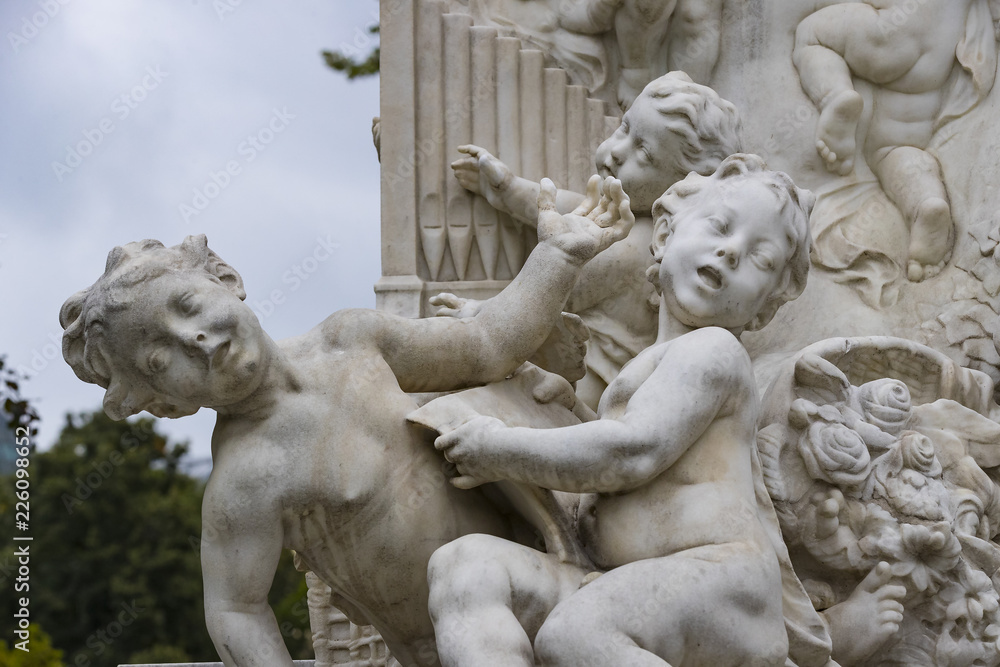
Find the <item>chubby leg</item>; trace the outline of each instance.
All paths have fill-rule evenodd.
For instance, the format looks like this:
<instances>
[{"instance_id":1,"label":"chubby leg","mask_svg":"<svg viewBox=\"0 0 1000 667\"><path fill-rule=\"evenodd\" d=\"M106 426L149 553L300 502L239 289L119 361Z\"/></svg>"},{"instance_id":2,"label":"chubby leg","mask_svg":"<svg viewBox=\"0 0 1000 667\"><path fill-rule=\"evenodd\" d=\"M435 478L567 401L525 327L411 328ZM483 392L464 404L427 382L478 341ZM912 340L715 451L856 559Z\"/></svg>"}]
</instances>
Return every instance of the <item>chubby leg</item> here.
<instances>
[{"instance_id":1,"label":"chubby leg","mask_svg":"<svg viewBox=\"0 0 1000 667\"><path fill-rule=\"evenodd\" d=\"M531 667L535 664L531 641L548 614L557 603L577 590L586 573L583 569L562 563L552 556L497 537L475 534L463 537L441 547L433 554L428 567L430 590L429 609L434 626L441 663L446 667L475 667L485 665L493 667Z\"/></svg>"},{"instance_id":2,"label":"chubby leg","mask_svg":"<svg viewBox=\"0 0 1000 667\"><path fill-rule=\"evenodd\" d=\"M871 166L887 196L899 209L910 228L907 271L909 280L916 282L935 276L943 269L950 257L954 242L954 226L939 163L932 155L921 149L913 146L898 146L880 152L884 157L871 161Z\"/></svg>"},{"instance_id":3,"label":"chubby leg","mask_svg":"<svg viewBox=\"0 0 1000 667\"><path fill-rule=\"evenodd\" d=\"M833 657L843 665L857 664L868 658L896 633L903 618L903 606L901 601L906 594L905 586L891 583L892 577L889 564L881 562L862 580L847 599L825 611L823 615L828 622L833 644Z\"/></svg>"},{"instance_id":4,"label":"chubby leg","mask_svg":"<svg viewBox=\"0 0 1000 667\"><path fill-rule=\"evenodd\" d=\"M853 170L856 148L855 136L863 105L862 97L854 90L852 74L880 85L895 80L907 72L920 56L915 40L897 39L891 42L888 36L899 32L887 29L886 19L871 6L861 3L846 3L823 8L806 17L797 27L793 58L803 89L820 111L816 139L817 149L831 172L846 176Z\"/></svg>"},{"instance_id":5,"label":"chubby leg","mask_svg":"<svg viewBox=\"0 0 1000 667\"><path fill-rule=\"evenodd\" d=\"M634 562L606 573L558 605L545 622L535 641L536 660L545 667L652 666L712 665L716 667L779 667L785 664L788 647L782 612L780 571L774 553L741 543L701 547L665 557Z\"/></svg>"}]
</instances>

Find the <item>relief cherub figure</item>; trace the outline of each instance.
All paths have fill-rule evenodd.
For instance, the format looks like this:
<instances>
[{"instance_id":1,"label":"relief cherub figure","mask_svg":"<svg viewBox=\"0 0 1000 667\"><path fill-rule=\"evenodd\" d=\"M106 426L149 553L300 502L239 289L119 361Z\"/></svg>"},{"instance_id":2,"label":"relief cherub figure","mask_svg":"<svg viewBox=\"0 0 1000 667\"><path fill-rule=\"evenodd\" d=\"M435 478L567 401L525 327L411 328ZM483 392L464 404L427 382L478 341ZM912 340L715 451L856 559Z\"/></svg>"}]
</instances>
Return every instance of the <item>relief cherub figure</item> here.
<instances>
[{"instance_id":1,"label":"relief cherub figure","mask_svg":"<svg viewBox=\"0 0 1000 667\"><path fill-rule=\"evenodd\" d=\"M653 203L652 253L655 260L648 273L660 297L657 341L625 366L601 399L597 419L572 426L548 429L510 428L490 417L479 416L438 438L436 444L457 467L464 484L505 479L583 495L578 515L580 538L597 572L491 535L464 536L438 550L430 562L431 610L443 663L452 666L595 666L599 665L784 666L789 655L800 667L829 665L831 647L827 631L791 570L756 460L755 438L759 404L750 358L738 339L743 330L765 325L781 305L803 291L809 264L809 215L814 198L783 173L768 171L760 157L740 154L726 158L711 176L690 174Z\"/></svg>"},{"instance_id":2,"label":"relief cherub figure","mask_svg":"<svg viewBox=\"0 0 1000 667\"><path fill-rule=\"evenodd\" d=\"M695 81L707 85L719 57L722 17L722 0L580 0L559 4L559 21L561 26L571 31L584 34L597 34L614 30L620 64L617 95L620 106L627 110L648 83L664 71L683 70Z\"/></svg>"},{"instance_id":3,"label":"relief cherub figure","mask_svg":"<svg viewBox=\"0 0 1000 667\"><path fill-rule=\"evenodd\" d=\"M180 417L207 406L219 414L212 440L213 469L203 498L201 550L207 626L225 666L292 667L267 599L281 549L294 549L306 566L333 589L332 603L358 624L374 624L402 665L439 665L427 604L426 566L434 549L468 532L512 538L515 520L490 503L480 489L461 491L441 478L443 461L425 431L407 423L405 416L418 406L409 392L456 389L504 379L545 340L586 260L626 235L633 216L618 181L607 179L600 199L589 199L572 215L555 212L555 186L543 181L538 201L540 242L516 279L473 319L407 319L368 309L339 311L302 336L279 341L269 338L246 303L241 277L208 248L205 236L191 237L171 249L154 240L132 243L111 251L104 274L94 285L70 298L61 309L64 357L81 379L105 387L104 410L115 420L146 410L159 417Z\"/></svg>"},{"instance_id":4,"label":"relief cherub figure","mask_svg":"<svg viewBox=\"0 0 1000 667\"><path fill-rule=\"evenodd\" d=\"M683 72L672 72L649 83L623 117L620 127L598 147L594 157L599 174L617 178L628 196L635 223L627 239L598 256L583 272L566 307L580 316L591 332L586 358L587 374L577 385L577 395L594 409L604 391L626 362L651 344L656 336L655 292L644 276L651 259L648 250L654 224L650 212L654 201L670 186L693 171L706 175L712 173L724 158L740 150L739 121L735 107L709 88L692 82ZM514 175L504 163L476 145L458 148L469 156L452 164L458 181L466 188L485 197L493 207L529 225L537 218L538 184ZM443 314L462 315L474 313L480 302L462 300L450 295L441 295L432 302L444 306ZM562 211L571 211L585 196L561 189L557 196L557 208Z\"/></svg>"},{"instance_id":5,"label":"relief cherub figure","mask_svg":"<svg viewBox=\"0 0 1000 667\"><path fill-rule=\"evenodd\" d=\"M827 6L807 16L797 27L793 57L804 91L820 111L815 144L829 171L845 177L853 171L856 152L856 134L863 109L863 98L854 88L852 76L873 83L872 118L861 152L886 194L899 210L910 228L906 274L914 283L938 275L949 259L955 239L954 222L940 164L927 148L940 124L965 112L992 89L996 65L996 39L988 0L922 0L918 3L898 0L871 0ZM973 92L948 84L958 77L957 65L970 71Z\"/></svg>"}]
</instances>

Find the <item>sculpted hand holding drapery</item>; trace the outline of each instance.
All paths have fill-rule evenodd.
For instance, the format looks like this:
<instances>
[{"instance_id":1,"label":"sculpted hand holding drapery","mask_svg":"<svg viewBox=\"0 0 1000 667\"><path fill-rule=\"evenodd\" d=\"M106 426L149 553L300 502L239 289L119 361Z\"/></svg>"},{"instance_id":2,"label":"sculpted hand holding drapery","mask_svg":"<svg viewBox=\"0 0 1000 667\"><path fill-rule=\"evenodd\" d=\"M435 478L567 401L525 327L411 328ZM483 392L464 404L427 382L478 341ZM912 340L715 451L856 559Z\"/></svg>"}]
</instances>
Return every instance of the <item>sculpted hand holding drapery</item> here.
<instances>
[{"instance_id":1,"label":"sculpted hand holding drapery","mask_svg":"<svg viewBox=\"0 0 1000 667\"><path fill-rule=\"evenodd\" d=\"M437 551L430 564L431 608L443 661L455 665L784 665L792 642L793 657L802 665L826 665L830 657L827 633L791 573L769 501L757 493L754 441L758 406L749 359L736 337L747 327L763 327L781 304L802 292L808 267L808 215L812 195L796 188L784 174L767 171L757 156L736 155L725 160L710 178L691 174L654 203L653 266L648 273L661 293L658 341L628 364L603 396L597 421L556 429L509 428L485 416L440 437L436 443L464 476L484 482L507 479L588 495L582 501L578 519L583 543L601 575L528 548L485 535L461 538Z\"/></svg>"}]
</instances>

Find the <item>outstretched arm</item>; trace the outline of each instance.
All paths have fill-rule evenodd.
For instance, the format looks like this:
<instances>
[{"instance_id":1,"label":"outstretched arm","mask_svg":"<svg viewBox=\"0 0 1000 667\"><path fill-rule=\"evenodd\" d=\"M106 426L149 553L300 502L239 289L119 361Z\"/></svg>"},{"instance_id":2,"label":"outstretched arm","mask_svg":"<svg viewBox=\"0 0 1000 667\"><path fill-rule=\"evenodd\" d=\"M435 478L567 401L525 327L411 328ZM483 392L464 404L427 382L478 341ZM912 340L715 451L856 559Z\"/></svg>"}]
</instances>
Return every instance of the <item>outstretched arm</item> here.
<instances>
[{"instance_id":1,"label":"outstretched arm","mask_svg":"<svg viewBox=\"0 0 1000 667\"><path fill-rule=\"evenodd\" d=\"M604 419L557 429L507 428L498 420L482 416L437 439L435 446L457 465L460 475L453 483L464 488L502 479L533 484L545 488L576 493L626 491L643 485L674 464L714 421L731 416L739 405L748 407L741 417L752 421L752 374L748 357L739 342L730 333L718 328L702 329L696 335L676 339L665 352L652 373L631 398L623 415L617 419Z\"/></svg>"},{"instance_id":2,"label":"outstretched arm","mask_svg":"<svg viewBox=\"0 0 1000 667\"><path fill-rule=\"evenodd\" d=\"M450 390L500 380L510 374L544 342L557 319L582 267L591 257L627 235L633 221L628 199L617 180L608 178L604 186L604 194L598 201L588 200L573 214L561 215L555 209L555 188L551 181L544 180L539 197L539 242L514 280L497 296L484 303L476 317L465 319L441 318L406 319L375 311L347 311L333 316L324 324L332 338L355 344L373 343L394 373L402 389L409 392Z\"/></svg>"},{"instance_id":3,"label":"outstretched arm","mask_svg":"<svg viewBox=\"0 0 1000 667\"><path fill-rule=\"evenodd\" d=\"M243 506L235 513L236 504L219 499L209 488L203 503L203 530L201 552L204 583L206 624L216 649L226 667L292 667L293 663L285 646L276 621L267 599L282 548L281 521L277 511L264 508Z\"/></svg>"},{"instance_id":4,"label":"outstretched arm","mask_svg":"<svg viewBox=\"0 0 1000 667\"><path fill-rule=\"evenodd\" d=\"M538 218L537 200L539 193L539 183L514 175L507 165L484 149L473 145L464 145L457 149L468 156L455 161L451 165L456 178L465 189L482 196L497 210L511 216L520 222L534 227ZM558 190L555 202L556 210L561 213L569 213L579 206L585 197L572 191Z\"/></svg>"}]
</instances>

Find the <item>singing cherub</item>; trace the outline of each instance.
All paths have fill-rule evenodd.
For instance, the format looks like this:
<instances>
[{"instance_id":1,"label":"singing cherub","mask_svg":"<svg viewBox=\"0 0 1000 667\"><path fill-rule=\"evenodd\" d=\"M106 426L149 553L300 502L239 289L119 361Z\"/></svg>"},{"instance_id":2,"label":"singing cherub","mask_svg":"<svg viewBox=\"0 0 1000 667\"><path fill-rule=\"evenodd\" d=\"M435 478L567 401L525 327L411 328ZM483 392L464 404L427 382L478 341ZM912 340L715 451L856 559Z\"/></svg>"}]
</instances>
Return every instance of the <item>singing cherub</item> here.
<instances>
[{"instance_id":1,"label":"singing cherub","mask_svg":"<svg viewBox=\"0 0 1000 667\"><path fill-rule=\"evenodd\" d=\"M601 200L589 199L572 215L555 212L555 187L545 180L539 192L539 243L515 280L472 319L408 319L373 310L340 310L302 336L276 342L267 335L246 303L241 277L208 248L205 236L191 237L171 249L154 240L132 243L111 251L104 274L94 285L70 298L61 309L64 357L81 379L105 387L104 410L115 420L146 410L159 417L180 417L208 407L219 413L212 442L213 469L204 495L202 557L207 628L226 667L292 667L267 600L281 549L294 549L306 567L333 589L332 603L358 624L374 624L398 661L407 667L439 665L427 603L426 565L434 549L469 532L512 538L519 518L500 511L480 490L462 491L443 481L443 461L424 432L404 419L418 405L409 392L450 390L500 380L516 369L548 336L584 262L626 235L633 218L619 182L606 179Z\"/></svg>"},{"instance_id":2,"label":"singing cherub","mask_svg":"<svg viewBox=\"0 0 1000 667\"><path fill-rule=\"evenodd\" d=\"M711 174L724 158L740 150L739 119L735 107L709 88L692 82L683 72L672 72L649 83L623 117L620 127L597 148L594 158L599 174L617 178L628 196L635 223L627 239L598 256L583 272L566 307L580 316L591 332L586 357L587 375L577 384L577 393L583 401L595 409L605 388L617 375L623 365L654 341L656 332L656 294L644 275L651 261L648 249L652 237L653 221L650 211L654 201L669 187L693 171L704 175ZM469 156L452 163L456 178L466 189L484 196L494 208L530 225L537 217L538 184L514 175L507 166L484 149L474 146L463 146L458 149ZM433 302L444 306L443 313L462 316L476 312L480 302L462 300L450 295L440 295ZM571 211L585 195L559 190L556 204L559 211Z\"/></svg>"},{"instance_id":3,"label":"singing cherub","mask_svg":"<svg viewBox=\"0 0 1000 667\"><path fill-rule=\"evenodd\" d=\"M758 156L738 154L727 158L710 177L693 174L672 186L653 206L652 265L648 273L660 297L657 341L625 366L600 400L599 419L559 429L510 428L490 417L478 417L437 439L436 444L459 469L461 484L506 480L585 495L577 515L581 539L598 572L493 536L467 536L437 550L430 562L431 610L443 662L457 666L503 665L592 666L646 665L703 666L785 666L793 633L794 661L801 667L828 665L830 636L792 573L756 460L757 390L750 360L738 337L744 329L764 326L782 304L802 294L809 266L809 215L814 198L783 173L769 171Z\"/></svg>"},{"instance_id":4,"label":"singing cherub","mask_svg":"<svg viewBox=\"0 0 1000 667\"><path fill-rule=\"evenodd\" d=\"M954 223L940 164L927 149L932 137L942 123L966 112L989 92L993 85L997 63L996 40L991 13L992 0L871 0L826 6L805 18L797 27L793 57L803 89L820 111L816 134L816 147L828 170L844 177L853 171L856 152L856 133L863 109L863 99L853 85L852 76L873 83L872 120L861 152L886 194L901 212L909 227L907 275L914 283L938 275L950 258L955 239ZM965 69L972 76L958 76L957 65Z\"/></svg>"}]
</instances>

